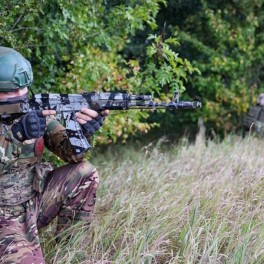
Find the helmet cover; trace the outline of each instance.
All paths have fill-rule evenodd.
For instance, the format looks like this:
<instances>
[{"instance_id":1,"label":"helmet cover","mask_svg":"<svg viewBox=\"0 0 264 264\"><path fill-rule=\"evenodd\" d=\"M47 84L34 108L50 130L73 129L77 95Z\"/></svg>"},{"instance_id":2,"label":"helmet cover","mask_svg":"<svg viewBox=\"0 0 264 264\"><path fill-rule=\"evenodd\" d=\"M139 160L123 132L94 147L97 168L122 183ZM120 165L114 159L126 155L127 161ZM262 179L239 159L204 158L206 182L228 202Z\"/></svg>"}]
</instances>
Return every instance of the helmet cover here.
<instances>
[{"instance_id":1,"label":"helmet cover","mask_svg":"<svg viewBox=\"0 0 264 264\"><path fill-rule=\"evenodd\" d=\"M32 83L33 79L33 74L30 62L24 58L21 54L13 49L0 46L0 92L10 92L27 87Z\"/></svg>"}]
</instances>

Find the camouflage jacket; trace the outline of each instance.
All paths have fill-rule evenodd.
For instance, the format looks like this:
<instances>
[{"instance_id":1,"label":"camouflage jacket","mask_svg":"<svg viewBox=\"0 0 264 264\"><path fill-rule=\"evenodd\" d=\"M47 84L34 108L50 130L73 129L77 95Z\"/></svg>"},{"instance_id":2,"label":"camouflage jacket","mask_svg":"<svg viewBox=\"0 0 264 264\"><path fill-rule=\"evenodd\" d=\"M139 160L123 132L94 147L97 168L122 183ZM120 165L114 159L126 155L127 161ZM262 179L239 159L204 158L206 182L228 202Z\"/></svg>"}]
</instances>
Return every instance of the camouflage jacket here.
<instances>
[{"instance_id":1,"label":"camouflage jacket","mask_svg":"<svg viewBox=\"0 0 264 264\"><path fill-rule=\"evenodd\" d=\"M249 109L247 116L244 117L243 122L244 129L253 133L255 133L259 136L264 137L264 106L251 106Z\"/></svg>"},{"instance_id":2,"label":"camouflage jacket","mask_svg":"<svg viewBox=\"0 0 264 264\"><path fill-rule=\"evenodd\" d=\"M41 163L41 158L43 151L45 145L49 150L68 163L77 163L82 160L86 153L79 157L75 156L69 140L68 140L65 129L58 121L51 117L47 117L47 125L44 138L27 140L23 142L20 142L14 138L11 129L12 125L5 124L0 122L0 205L14 205L23 203L33 197L36 193L36 191L41 192L42 188L44 184L45 178L49 171L53 169L51 164L47 163ZM12 121L17 123L19 119Z\"/></svg>"}]
</instances>

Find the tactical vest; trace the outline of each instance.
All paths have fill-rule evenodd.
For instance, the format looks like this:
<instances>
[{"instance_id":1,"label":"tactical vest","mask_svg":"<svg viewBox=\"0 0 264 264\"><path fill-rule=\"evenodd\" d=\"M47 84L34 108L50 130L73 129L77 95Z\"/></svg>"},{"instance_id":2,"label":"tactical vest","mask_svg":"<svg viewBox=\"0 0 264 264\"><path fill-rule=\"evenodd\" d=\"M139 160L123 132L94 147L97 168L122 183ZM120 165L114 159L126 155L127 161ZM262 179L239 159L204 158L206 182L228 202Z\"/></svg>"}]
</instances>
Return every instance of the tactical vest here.
<instances>
[{"instance_id":1,"label":"tactical vest","mask_svg":"<svg viewBox=\"0 0 264 264\"><path fill-rule=\"evenodd\" d=\"M264 136L264 107L258 106L253 106L255 107L250 107L249 110L248 115L244 118L243 123L245 129L249 130L258 134L261 136Z\"/></svg>"},{"instance_id":2,"label":"tactical vest","mask_svg":"<svg viewBox=\"0 0 264 264\"><path fill-rule=\"evenodd\" d=\"M33 197L36 193L36 191L40 192L44 184L44 176L53 168L45 164L44 165L45 170L42 169L41 158L43 152L44 146L43 138L27 140L22 143L16 140L13 136L11 129L12 125L8 125L0 123L0 205L15 205L23 203Z\"/></svg>"}]
</instances>

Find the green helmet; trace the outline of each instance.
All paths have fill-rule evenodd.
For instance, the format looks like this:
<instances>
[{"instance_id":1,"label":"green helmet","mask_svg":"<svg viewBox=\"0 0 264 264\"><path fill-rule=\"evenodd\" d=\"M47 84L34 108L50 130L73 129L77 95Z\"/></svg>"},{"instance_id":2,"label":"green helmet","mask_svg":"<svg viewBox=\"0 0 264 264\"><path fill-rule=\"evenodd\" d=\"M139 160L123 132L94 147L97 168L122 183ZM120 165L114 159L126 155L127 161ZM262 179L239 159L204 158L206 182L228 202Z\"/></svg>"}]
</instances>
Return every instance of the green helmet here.
<instances>
[{"instance_id":1,"label":"green helmet","mask_svg":"<svg viewBox=\"0 0 264 264\"><path fill-rule=\"evenodd\" d=\"M20 53L10 48L0 46L0 92L9 92L24 88L31 84L33 80L33 74L30 62L23 57Z\"/></svg>"}]
</instances>

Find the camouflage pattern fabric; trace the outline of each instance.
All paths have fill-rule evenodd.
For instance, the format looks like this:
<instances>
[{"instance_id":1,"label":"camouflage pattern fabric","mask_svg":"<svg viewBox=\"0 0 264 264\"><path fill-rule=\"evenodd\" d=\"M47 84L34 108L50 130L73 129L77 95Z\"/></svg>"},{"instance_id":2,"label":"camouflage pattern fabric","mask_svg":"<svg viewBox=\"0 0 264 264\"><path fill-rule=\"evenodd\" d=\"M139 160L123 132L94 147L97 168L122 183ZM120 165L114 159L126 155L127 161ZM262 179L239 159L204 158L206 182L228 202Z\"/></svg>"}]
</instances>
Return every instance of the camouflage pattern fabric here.
<instances>
[{"instance_id":1,"label":"camouflage pattern fabric","mask_svg":"<svg viewBox=\"0 0 264 264\"><path fill-rule=\"evenodd\" d=\"M77 156L75 153L69 140L66 133L66 129L54 118L50 117L47 117L47 121L48 125L46 130L45 132L44 139L45 145L50 151L54 153L62 159L67 162L72 163L80 162L86 154L86 153ZM88 137L87 135L87 139L89 139Z\"/></svg>"},{"instance_id":2,"label":"camouflage pattern fabric","mask_svg":"<svg viewBox=\"0 0 264 264\"><path fill-rule=\"evenodd\" d=\"M19 118L9 123L0 122L0 263L44 263L43 257L40 246L38 234L38 229L47 225L58 215L58 226L56 234L60 236L63 230L67 229L71 224L84 220L88 225L94 208L94 205L98 183L98 174L96 170L90 163L81 162L86 153L76 156L72 148L64 127L52 117L47 117L47 128L45 132L44 138L28 140L21 143L14 138L11 130L12 122L17 122ZM47 148L69 164L53 170L51 164L47 163L41 163L41 157L43 152L44 144Z\"/></svg>"},{"instance_id":3,"label":"camouflage pattern fabric","mask_svg":"<svg viewBox=\"0 0 264 264\"><path fill-rule=\"evenodd\" d=\"M248 112L248 114L243 118L243 122L244 130L247 132L254 133L259 137L263 138L264 136L264 95L263 93L259 95L257 99L257 105L255 106L250 106Z\"/></svg>"},{"instance_id":4,"label":"camouflage pattern fabric","mask_svg":"<svg viewBox=\"0 0 264 264\"><path fill-rule=\"evenodd\" d=\"M58 121L51 117L47 117L47 128L44 137L44 142L39 139L35 139L27 140L22 143L15 139L12 134L11 125L0 123L0 205L15 205L26 201L33 197L39 191L39 186L35 189L36 184L34 182L35 178L39 176L38 169L43 151L44 147L44 143L47 148L65 161L71 163L79 163L87 153L77 156L75 155L68 138L65 129ZM45 167L46 172L52 170L52 166L46 164ZM13 122L17 122L21 119L18 119Z\"/></svg>"},{"instance_id":5,"label":"camouflage pattern fabric","mask_svg":"<svg viewBox=\"0 0 264 264\"><path fill-rule=\"evenodd\" d=\"M47 176L44 186L43 192L36 195L28 201L19 205L5 206L0 206L0 263L4 263L8 264L15 263L32 263L36 264L45 263L40 246L38 233L38 229L46 226L58 215L58 224L56 233L59 237L64 230L73 224L82 220L88 225L90 221L94 208L98 183L98 174L94 166L87 162L82 162L77 164L69 164L56 169L50 172Z\"/></svg>"},{"instance_id":6,"label":"camouflage pattern fabric","mask_svg":"<svg viewBox=\"0 0 264 264\"><path fill-rule=\"evenodd\" d=\"M34 168L42 156L36 156L34 150L36 139L27 140L22 143L17 140L13 137L11 129L11 125L9 126L3 124L0 128L0 196L0 205L7 204L16 204L21 203L28 200L35 195L35 191L33 189L33 180L35 172Z\"/></svg>"}]
</instances>

